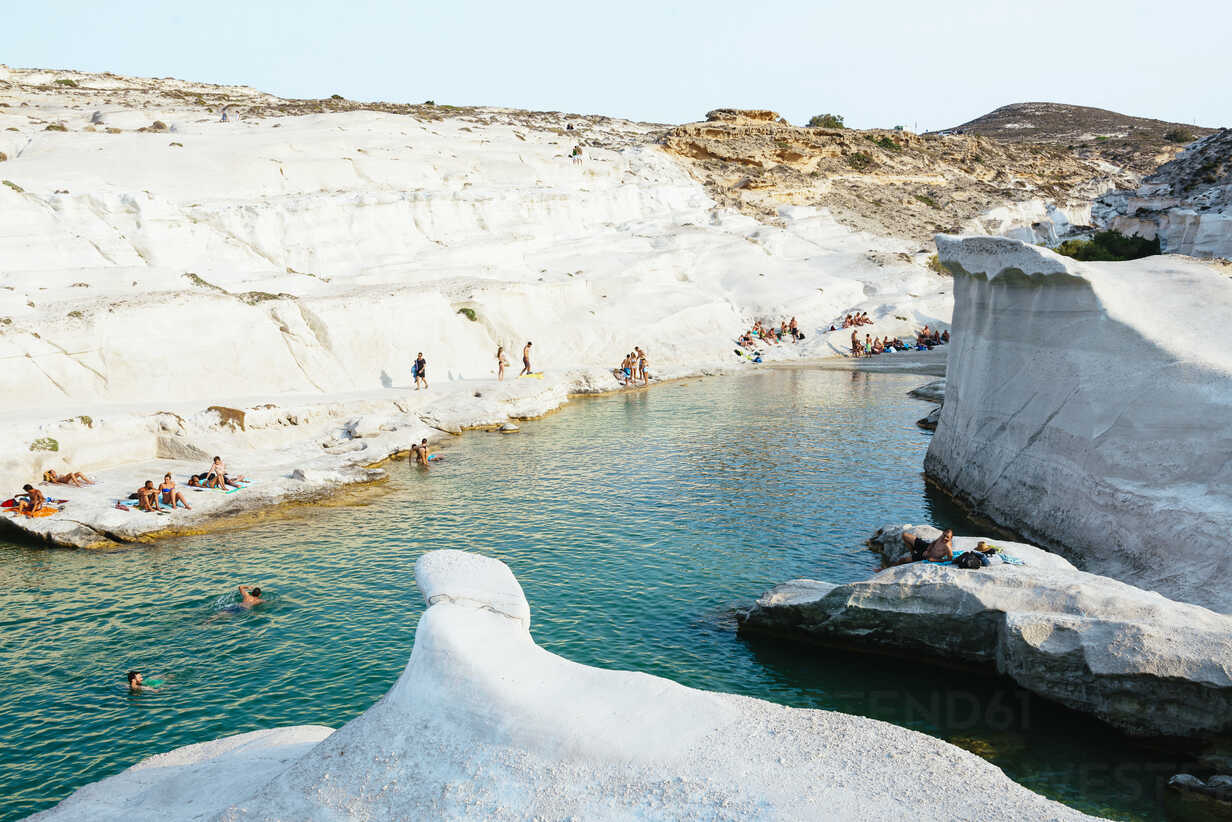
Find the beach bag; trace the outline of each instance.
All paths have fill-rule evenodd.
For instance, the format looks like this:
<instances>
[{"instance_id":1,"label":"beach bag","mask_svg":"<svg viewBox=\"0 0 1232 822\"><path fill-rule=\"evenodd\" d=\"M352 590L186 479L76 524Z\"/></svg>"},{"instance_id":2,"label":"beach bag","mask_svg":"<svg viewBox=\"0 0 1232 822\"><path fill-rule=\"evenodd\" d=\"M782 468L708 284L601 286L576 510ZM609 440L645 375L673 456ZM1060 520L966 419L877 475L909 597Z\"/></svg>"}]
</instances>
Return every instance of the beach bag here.
<instances>
[{"instance_id":1,"label":"beach bag","mask_svg":"<svg viewBox=\"0 0 1232 822\"><path fill-rule=\"evenodd\" d=\"M967 551L953 560L953 566L965 569L976 569L984 567L985 562L983 557L977 552L971 551Z\"/></svg>"}]
</instances>

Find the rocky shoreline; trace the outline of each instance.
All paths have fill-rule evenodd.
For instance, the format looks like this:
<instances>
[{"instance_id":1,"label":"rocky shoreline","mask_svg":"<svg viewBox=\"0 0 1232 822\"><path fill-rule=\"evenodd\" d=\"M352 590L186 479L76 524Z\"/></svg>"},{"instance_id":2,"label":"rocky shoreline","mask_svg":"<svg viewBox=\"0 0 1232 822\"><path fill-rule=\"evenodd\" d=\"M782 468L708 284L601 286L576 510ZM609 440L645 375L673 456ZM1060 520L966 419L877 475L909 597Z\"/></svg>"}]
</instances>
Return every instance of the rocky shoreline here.
<instances>
[{"instance_id":1,"label":"rocky shoreline","mask_svg":"<svg viewBox=\"0 0 1232 822\"><path fill-rule=\"evenodd\" d=\"M888 526L875 534L869 543L890 567L865 581L841 585L812 580L792 580L770 590L738 618L742 634L763 634L866 651L888 652L943 664L968 664L1006 676L1029 691L1098 718L1131 736L1200 748L1213 741L1232 737L1232 617L1180 602L1108 578L1079 571L1063 558L1027 544L987 539L1016 561L971 570L925 562L893 565L907 557L901 535L906 532L931 541L941 532L926 526ZM974 548L979 537L954 537L954 555Z\"/></svg>"}]
</instances>

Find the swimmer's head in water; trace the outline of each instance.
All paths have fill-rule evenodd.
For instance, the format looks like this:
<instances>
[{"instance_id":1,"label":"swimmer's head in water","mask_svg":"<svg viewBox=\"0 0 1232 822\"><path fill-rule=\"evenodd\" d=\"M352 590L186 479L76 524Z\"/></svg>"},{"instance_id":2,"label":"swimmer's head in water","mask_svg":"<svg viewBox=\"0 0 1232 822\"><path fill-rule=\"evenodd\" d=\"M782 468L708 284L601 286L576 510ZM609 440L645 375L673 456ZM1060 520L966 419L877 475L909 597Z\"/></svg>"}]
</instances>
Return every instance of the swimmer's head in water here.
<instances>
[{"instance_id":1,"label":"swimmer's head in water","mask_svg":"<svg viewBox=\"0 0 1232 822\"><path fill-rule=\"evenodd\" d=\"M131 687L135 685L141 685L142 675L139 671L131 670L127 674L128 685Z\"/></svg>"},{"instance_id":2,"label":"swimmer's head in water","mask_svg":"<svg viewBox=\"0 0 1232 822\"><path fill-rule=\"evenodd\" d=\"M250 590L253 597L260 598L262 592L260 587L255 587Z\"/></svg>"}]
</instances>

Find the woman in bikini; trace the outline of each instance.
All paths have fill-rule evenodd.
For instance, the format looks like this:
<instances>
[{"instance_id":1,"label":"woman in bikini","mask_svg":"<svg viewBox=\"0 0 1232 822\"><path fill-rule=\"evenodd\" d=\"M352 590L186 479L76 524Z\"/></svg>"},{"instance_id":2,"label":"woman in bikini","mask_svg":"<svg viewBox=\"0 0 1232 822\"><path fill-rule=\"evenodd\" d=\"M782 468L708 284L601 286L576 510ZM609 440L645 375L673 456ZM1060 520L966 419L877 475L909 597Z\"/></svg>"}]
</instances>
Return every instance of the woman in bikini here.
<instances>
[{"instance_id":1,"label":"woman in bikini","mask_svg":"<svg viewBox=\"0 0 1232 822\"><path fill-rule=\"evenodd\" d=\"M76 487L81 487L85 485L95 484L79 472L71 472L64 474L58 474L53 469L48 469L44 474L44 481L59 484L70 484Z\"/></svg>"},{"instance_id":2,"label":"woman in bikini","mask_svg":"<svg viewBox=\"0 0 1232 822\"><path fill-rule=\"evenodd\" d=\"M176 484L172 478L171 473L166 473L162 482L158 490L163 504L170 505L173 509L182 503L185 509L191 510L191 506L186 501L182 493L176 488Z\"/></svg>"},{"instance_id":3,"label":"woman in bikini","mask_svg":"<svg viewBox=\"0 0 1232 822\"><path fill-rule=\"evenodd\" d=\"M498 370L498 380L503 380L505 367L509 364L505 357L503 346L499 346L496 355Z\"/></svg>"}]
</instances>

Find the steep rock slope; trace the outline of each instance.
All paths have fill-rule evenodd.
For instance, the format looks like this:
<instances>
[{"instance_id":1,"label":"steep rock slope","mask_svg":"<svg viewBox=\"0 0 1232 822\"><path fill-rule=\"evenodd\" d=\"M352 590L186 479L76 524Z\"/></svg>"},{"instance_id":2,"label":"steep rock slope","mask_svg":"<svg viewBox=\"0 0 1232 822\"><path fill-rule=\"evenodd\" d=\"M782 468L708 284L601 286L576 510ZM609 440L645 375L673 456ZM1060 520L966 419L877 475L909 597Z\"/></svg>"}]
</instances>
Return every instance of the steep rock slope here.
<instances>
[{"instance_id":1,"label":"steep rock slope","mask_svg":"<svg viewBox=\"0 0 1232 822\"><path fill-rule=\"evenodd\" d=\"M669 129L662 141L668 152L681 158L719 203L770 219L784 203L827 207L841 222L863 230L904 237L923 244L936 232L965 230L993 232L1046 219L1049 206L1065 213L1067 223L1088 224L1090 200L1127 178L1078 159L1065 147L1009 144L976 136L917 135L901 131L807 128L788 125L772 112L728 110L711 111L707 121Z\"/></svg>"},{"instance_id":2,"label":"steep rock slope","mask_svg":"<svg viewBox=\"0 0 1232 822\"><path fill-rule=\"evenodd\" d=\"M1123 263L1081 263L1011 239L939 237L941 261L955 272L954 343L949 355L945 404L925 461L925 472L990 516L1043 544L1074 553L1088 570L1221 611L1232 610L1232 552L1228 540L1232 525L1232 352L1219 343L1232 310L1232 278L1198 261L1162 256Z\"/></svg>"},{"instance_id":3,"label":"steep rock slope","mask_svg":"<svg viewBox=\"0 0 1232 822\"><path fill-rule=\"evenodd\" d=\"M1127 235L1139 235L1150 239L1158 236L1164 252L1203 257L1232 258L1232 130L1223 129L1191 144L1173 160L1163 165L1145 179L1140 187L1132 191L1117 191L1104 195L1093 208L1098 220Z\"/></svg>"},{"instance_id":4,"label":"steep rock slope","mask_svg":"<svg viewBox=\"0 0 1232 822\"><path fill-rule=\"evenodd\" d=\"M1014 144L1031 143L1060 145L1072 150L1080 157L1107 162L1140 175L1150 173L1159 165L1171 159L1189 141L1212 133L1213 129L1121 114L1098 108L1046 102L1027 102L1007 105L965 123L936 133L976 135Z\"/></svg>"},{"instance_id":5,"label":"steep rock slope","mask_svg":"<svg viewBox=\"0 0 1232 822\"><path fill-rule=\"evenodd\" d=\"M416 562L416 579L429 607L420 620L409 665L389 692L374 706L336 732L311 726L263 731L178 749L80 790L56 807L32 818L43 822L121 818L138 822L168 819L237 820L564 819L895 819L1077 820L1090 818L1012 783L999 769L950 744L898 726L832 712L786 708L746 697L692 690L660 677L581 666L539 648L530 636L530 607L507 565L461 551L433 551Z\"/></svg>"}]
</instances>

